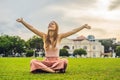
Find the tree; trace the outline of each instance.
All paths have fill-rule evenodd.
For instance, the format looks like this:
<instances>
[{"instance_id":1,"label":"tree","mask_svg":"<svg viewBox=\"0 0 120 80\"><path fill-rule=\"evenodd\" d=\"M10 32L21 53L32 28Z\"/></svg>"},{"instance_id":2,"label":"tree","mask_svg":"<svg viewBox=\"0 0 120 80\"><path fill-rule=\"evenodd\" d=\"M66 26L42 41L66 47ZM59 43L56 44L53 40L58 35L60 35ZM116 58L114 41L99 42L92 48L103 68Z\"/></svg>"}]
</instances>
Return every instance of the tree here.
<instances>
[{"instance_id":1,"label":"tree","mask_svg":"<svg viewBox=\"0 0 120 80\"><path fill-rule=\"evenodd\" d=\"M26 50L24 50L25 42L25 41L19 37L17 36L1 35L0 38L0 54L4 54L5 56L12 55L14 54L12 53L20 53L20 54Z\"/></svg>"},{"instance_id":2,"label":"tree","mask_svg":"<svg viewBox=\"0 0 120 80\"><path fill-rule=\"evenodd\" d=\"M20 53L20 54L24 52L25 52L25 47L24 49L25 45L25 41L18 36L12 36L11 41L13 42L12 49L13 49L15 53Z\"/></svg>"},{"instance_id":3,"label":"tree","mask_svg":"<svg viewBox=\"0 0 120 80\"><path fill-rule=\"evenodd\" d=\"M8 35L4 35L0 36L0 54L4 54L6 57L9 53L7 52L10 52L10 48L12 44L12 41L11 43L10 39Z\"/></svg>"},{"instance_id":4,"label":"tree","mask_svg":"<svg viewBox=\"0 0 120 80\"><path fill-rule=\"evenodd\" d=\"M62 48L64 49L60 49L60 56L69 56L69 54L67 50L68 49Z\"/></svg>"},{"instance_id":5,"label":"tree","mask_svg":"<svg viewBox=\"0 0 120 80\"><path fill-rule=\"evenodd\" d=\"M42 38L40 38L37 36L33 36L33 37L29 39L26 43L27 47L33 49L41 50L42 49L43 51L43 42Z\"/></svg>"},{"instance_id":6,"label":"tree","mask_svg":"<svg viewBox=\"0 0 120 80\"><path fill-rule=\"evenodd\" d=\"M120 46L119 44L115 43L112 45L112 48L116 54L116 50L117 46Z\"/></svg>"},{"instance_id":7,"label":"tree","mask_svg":"<svg viewBox=\"0 0 120 80\"><path fill-rule=\"evenodd\" d=\"M74 56L78 55L82 56L80 55L86 55L87 53L84 49L80 48L81 49L75 49L73 53Z\"/></svg>"},{"instance_id":8,"label":"tree","mask_svg":"<svg viewBox=\"0 0 120 80\"><path fill-rule=\"evenodd\" d=\"M117 46L116 49L116 56L119 56L120 58L120 46Z\"/></svg>"},{"instance_id":9,"label":"tree","mask_svg":"<svg viewBox=\"0 0 120 80\"><path fill-rule=\"evenodd\" d=\"M105 54L106 53L110 52L109 48L110 50L110 46L111 47L115 46L113 45L113 41L110 39L107 40L99 40L99 42L101 42L101 43L104 47Z\"/></svg>"}]
</instances>

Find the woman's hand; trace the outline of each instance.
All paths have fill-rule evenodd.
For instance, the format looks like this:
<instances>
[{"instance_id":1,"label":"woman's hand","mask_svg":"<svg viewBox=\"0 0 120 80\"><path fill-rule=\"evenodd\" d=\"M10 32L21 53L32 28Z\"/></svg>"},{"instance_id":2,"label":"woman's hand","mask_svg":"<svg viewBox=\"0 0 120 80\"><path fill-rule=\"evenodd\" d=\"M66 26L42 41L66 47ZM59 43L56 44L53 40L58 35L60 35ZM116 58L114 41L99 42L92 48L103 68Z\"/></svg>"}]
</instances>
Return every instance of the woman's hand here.
<instances>
[{"instance_id":1,"label":"woman's hand","mask_svg":"<svg viewBox=\"0 0 120 80\"><path fill-rule=\"evenodd\" d=\"M84 28L89 29L91 29L91 25L90 27L87 23L86 25L85 23Z\"/></svg>"},{"instance_id":2,"label":"woman's hand","mask_svg":"<svg viewBox=\"0 0 120 80\"><path fill-rule=\"evenodd\" d=\"M19 18L15 21L22 23L23 19L24 18Z\"/></svg>"}]
</instances>

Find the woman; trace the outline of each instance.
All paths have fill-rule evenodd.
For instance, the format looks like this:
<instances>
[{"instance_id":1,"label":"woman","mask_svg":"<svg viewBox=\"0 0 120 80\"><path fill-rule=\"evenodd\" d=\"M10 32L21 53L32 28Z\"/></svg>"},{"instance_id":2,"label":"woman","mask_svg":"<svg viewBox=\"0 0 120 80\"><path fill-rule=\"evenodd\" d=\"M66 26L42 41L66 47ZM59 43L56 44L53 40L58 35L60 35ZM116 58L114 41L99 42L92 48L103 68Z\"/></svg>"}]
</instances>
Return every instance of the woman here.
<instances>
[{"instance_id":1,"label":"woman","mask_svg":"<svg viewBox=\"0 0 120 80\"><path fill-rule=\"evenodd\" d=\"M67 59L60 59L59 56L59 46L62 39L76 33L81 30L85 28L90 29L91 27L86 24L78 28L74 29L71 31L64 33L58 34L58 26L56 22L54 21L50 22L48 26L48 33L46 34L40 31L39 31L29 24L24 21L23 18L18 18L20 19L15 20L21 23L27 28L42 38L44 43L45 56L45 60L41 61L35 59L31 60L30 66L30 70L32 73L37 72L49 72L53 73L58 72L65 72L68 62Z\"/></svg>"}]
</instances>

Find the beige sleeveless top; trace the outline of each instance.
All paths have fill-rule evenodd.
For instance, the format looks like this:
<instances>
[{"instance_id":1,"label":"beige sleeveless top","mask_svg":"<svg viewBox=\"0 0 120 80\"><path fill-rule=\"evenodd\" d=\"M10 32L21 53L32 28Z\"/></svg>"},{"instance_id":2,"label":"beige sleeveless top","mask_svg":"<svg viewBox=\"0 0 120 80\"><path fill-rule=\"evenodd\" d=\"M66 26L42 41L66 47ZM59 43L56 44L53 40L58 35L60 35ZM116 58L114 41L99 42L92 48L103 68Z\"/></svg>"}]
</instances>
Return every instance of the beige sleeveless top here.
<instances>
[{"instance_id":1,"label":"beige sleeveless top","mask_svg":"<svg viewBox=\"0 0 120 80\"><path fill-rule=\"evenodd\" d=\"M55 49L51 48L51 45L49 49L45 50L45 57L59 57L59 44L57 43L55 48L53 48Z\"/></svg>"}]
</instances>

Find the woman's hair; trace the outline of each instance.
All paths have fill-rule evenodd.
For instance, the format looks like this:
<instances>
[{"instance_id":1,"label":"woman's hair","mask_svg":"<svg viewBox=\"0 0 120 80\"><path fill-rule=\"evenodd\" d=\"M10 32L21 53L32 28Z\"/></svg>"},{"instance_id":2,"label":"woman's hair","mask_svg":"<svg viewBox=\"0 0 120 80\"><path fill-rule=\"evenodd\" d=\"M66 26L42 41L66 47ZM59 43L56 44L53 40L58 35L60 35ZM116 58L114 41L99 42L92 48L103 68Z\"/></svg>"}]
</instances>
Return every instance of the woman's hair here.
<instances>
[{"instance_id":1,"label":"woman's hair","mask_svg":"<svg viewBox=\"0 0 120 80\"><path fill-rule=\"evenodd\" d=\"M55 22L56 28L53 35L54 42L52 44L50 40L50 35L49 34L50 30L48 30L47 37L45 41L45 46L46 44L45 48L48 49L51 44L53 48L54 47L55 49L56 46L58 34L58 24L54 21L53 20L54 24Z\"/></svg>"}]
</instances>

